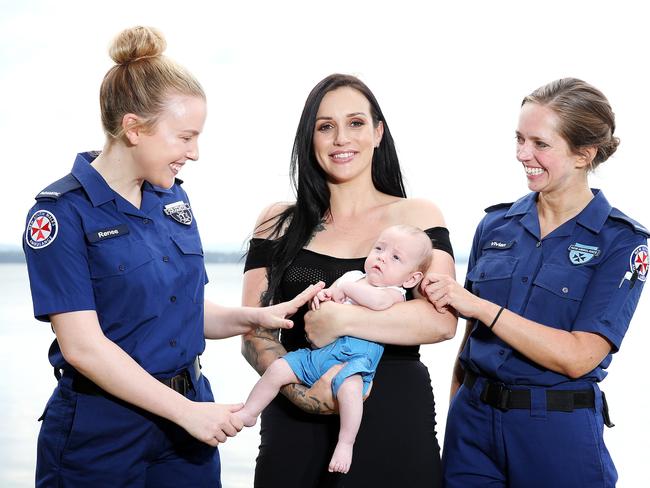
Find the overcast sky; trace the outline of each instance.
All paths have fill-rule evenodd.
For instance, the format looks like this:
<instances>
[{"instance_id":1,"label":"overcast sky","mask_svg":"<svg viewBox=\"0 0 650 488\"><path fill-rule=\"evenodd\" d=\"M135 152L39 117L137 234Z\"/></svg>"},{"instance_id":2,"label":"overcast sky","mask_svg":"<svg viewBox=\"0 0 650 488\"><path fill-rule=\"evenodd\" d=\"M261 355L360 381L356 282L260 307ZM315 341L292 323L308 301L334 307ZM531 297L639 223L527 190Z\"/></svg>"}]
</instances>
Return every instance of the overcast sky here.
<instances>
[{"instance_id":1,"label":"overcast sky","mask_svg":"<svg viewBox=\"0 0 650 488\"><path fill-rule=\"evenodd\" d=\"M167 54L191 70L203 84L208 96L208 119L200 143L200 161L186 165L182 172L206 249L240 249L261 209L273 201L292 199L288 176L289 156L298 119L307 94L319 80L334 71L355 74L368 84L378 98L395 139L410 195L429 198L442 208L458 254L467 254L475 227L487 205L516 199L527 191L523 169L515 158L515 131L521 98L544 83L566 75L582 78L603 90L615 109L621 147L592 179L592 186L603 188L611 203L647 226L647 156L650 76L647 69L650 32L645 2L563 1L457 1L444 3L399 1L250 1L246 2L146 1L0 1L0 134L5 178L3 224L0 228L0 245L19 245L32 197L46 185L69 172L76 152L102 148L104 140L99 117L98 92L102 77L112 64L106 49L116 32L138 23L160 28L168 40Z\"/></svg>"}]
</instances>

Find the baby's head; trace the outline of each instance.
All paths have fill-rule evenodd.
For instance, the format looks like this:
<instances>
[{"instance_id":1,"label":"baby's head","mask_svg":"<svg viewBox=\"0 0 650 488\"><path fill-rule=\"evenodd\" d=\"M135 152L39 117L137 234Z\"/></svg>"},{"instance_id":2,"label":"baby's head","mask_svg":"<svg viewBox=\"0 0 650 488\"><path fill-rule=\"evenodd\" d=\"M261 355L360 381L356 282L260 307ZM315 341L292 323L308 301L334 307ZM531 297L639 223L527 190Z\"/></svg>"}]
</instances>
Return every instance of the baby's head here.
<instances>
[{"instance_id":1,"label":"baby's head","mask_svg":"<svg viewBox=\"0 0 650 488\"><path fill-rule=\"evenodd\" d=\"M396 225L385 229L379 236L365 262L364 268L368 283L374 286L400 286L406 288L412 288L418 284L431 264L432 254L432 246L430 238L419 228L407 225Z\"/></svg>"}]
</instances>

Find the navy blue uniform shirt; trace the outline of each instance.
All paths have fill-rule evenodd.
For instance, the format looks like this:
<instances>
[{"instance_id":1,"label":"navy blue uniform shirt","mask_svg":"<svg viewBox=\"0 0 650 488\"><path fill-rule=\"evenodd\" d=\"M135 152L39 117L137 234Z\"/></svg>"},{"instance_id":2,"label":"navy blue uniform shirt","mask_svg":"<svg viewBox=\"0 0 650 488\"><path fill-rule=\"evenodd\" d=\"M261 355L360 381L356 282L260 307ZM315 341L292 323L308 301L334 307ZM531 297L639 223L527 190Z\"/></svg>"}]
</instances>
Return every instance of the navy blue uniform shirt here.
<instances>
[{"instance_id":1,"label":"navy blue uniform shirt","mask_svg":"<svg viewBox=\"0 0 650 488\"><path fill-rule=\"evenodd\" d=\"M541 239L537 209L537 193L531 193L511 205L500 205L487 209L487 214L477 228L469 261L466 288L475 294L535 322L566 331L583 331L599 334L611 342L614 352L619 349L639 299L648 271L647 230L611 206L601 191L594 190L594 197L582 212ZM551 386L571 381L569 377L549 370L529 360L505 343L486 327L476 322L460 358L464 367L508 384ZM596 368L582 378L590 381L601 381L612 358L611 352Z\"/></svg>"},{"instance_id":2,"label":"navy blue uniform shirt","mask_svg":"<svg viewBox=\"0 0 650 488\"><path fill-rule=\"evenodd\" d=\"M27 261L35 318L48 322L50 314L89 310L96 311L103 333L153 375L172 375L185 367L204 351L204 286L207 280L200 237L187 197L178 180L170 189L162 189L145 182L142 189L142 200L140 210L114 191L90 164L98 153L82 153L77 156L71 174L54 183L36 196L37 202L28 214L23 244ZM55 368L68 369L56 339L49 351L50 362Z\"/></svg>"}]
</instances>

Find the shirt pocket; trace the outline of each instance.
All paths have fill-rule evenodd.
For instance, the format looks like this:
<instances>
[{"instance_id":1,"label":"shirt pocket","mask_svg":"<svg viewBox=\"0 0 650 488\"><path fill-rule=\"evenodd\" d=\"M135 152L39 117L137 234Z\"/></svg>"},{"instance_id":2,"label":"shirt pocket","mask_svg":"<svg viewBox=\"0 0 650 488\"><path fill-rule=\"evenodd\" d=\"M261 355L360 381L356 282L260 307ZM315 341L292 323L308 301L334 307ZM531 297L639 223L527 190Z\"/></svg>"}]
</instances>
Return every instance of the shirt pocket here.
<instances>
[{"instance_id":1,"label":"shirt pocket","mask_svg":"<svg viewBox=\"0 0 650 488\"><path fill-rule=\"evenodd\" d=\"M546 263L542 266L534 280L530 299L526 309L526 316L534 320L560 329L571 330L581 305L582 300L586 292L593 272L590 268L582 267L569 267L557 264Z\"/></svg>"},{"instance_id":2,"label":"shirt pocket","mask_svg":"<svg viewBox=\"0 0 650 488\"><path fill-rule=\"evenodd\" d=\"M484 256L479 259L474 267L467 273L467 278L472 284L471 290L475 295L499 305L503 306L507 306L512 284L512 277L518 262L518 258L511 256Z\"/></svg>"},{"instance_id":3,"label":"shirt pocket","mask_svg":"<svg viewBox=\"0 0 650 488\"><path fill-rule=\"evenodd\" d=\"M195 233L189 233L177 234L170 236L181 256L181 274L186 292L194 303L203 303L204 297L204 287L206 283L206 275L204 261L204 254L199 236Z\"/></svg>"},{"instance_id":4,"label":"shirt pocket","mask_svg":"<svg viewBox=\"0 0 650 488\"><path fill-rule=\"evenodd\" d=\"M91 278L98 279L114 276L125 276L153 259L152 255L144 241L135 241L125 244L106 246L89 247L89 259Z\"/></svg>"},{"instance_id":5,"label":"shirt pocket","mask_svg":"<svg viewBox=\"0 0 650 488\"><path fill-rule=\"evenodd\" d=\"M112 318L117 317L132 317L139 314L142 308L146 308L155 294L160 292L155 290L155 271L152 267L153 256L143 240L122 243L108 242L88 248L88 254L90 273L93 284L97 311L100 317Z\"/></svg>"}]
</instances>

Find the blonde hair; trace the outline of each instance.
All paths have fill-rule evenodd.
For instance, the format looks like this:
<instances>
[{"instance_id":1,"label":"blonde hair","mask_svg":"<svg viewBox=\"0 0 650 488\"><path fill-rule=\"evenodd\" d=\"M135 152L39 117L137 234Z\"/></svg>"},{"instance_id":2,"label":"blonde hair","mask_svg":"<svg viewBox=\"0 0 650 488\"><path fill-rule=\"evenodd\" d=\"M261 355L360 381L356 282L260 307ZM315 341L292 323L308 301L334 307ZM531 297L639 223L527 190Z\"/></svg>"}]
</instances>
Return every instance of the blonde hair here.
<instances>
[{"instance_id":1,"label":"blonde hair","mask_svg":"<svg viewBox=\"0 0 650 488\"><path fill-rule=\"evenodd\" d=\"M176 94L200 97L205 100L205 94L199 82L185 69L162 54L166 47L166 40L157 28L138 26L123 30L116 36L109 49L109 54L116 64L106 74L100 87L100 104L103 129L109 139L116 140L123 136L122 120L125 114L133 113L143 120L140 126L150 129L154 127L160 114L164 111L169 95Z\"/></svg>"},{"instance_id":2,"label":"blonde hair","mask_svg":"<svg viewBox=\"0 0 650 488\"><path fill-rule=\"evenodd\" d=\"M433 256L432 252L433 250L433 246L430 238L423 230L415 226L405 224L401 224L390 227L398 231L417 238L419 240L421 256L416 270L426 274L431 264Z\"/></svg>"}]
</instances>

